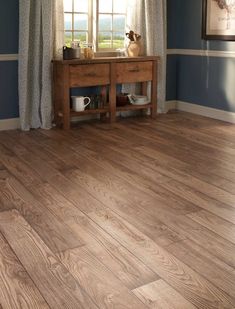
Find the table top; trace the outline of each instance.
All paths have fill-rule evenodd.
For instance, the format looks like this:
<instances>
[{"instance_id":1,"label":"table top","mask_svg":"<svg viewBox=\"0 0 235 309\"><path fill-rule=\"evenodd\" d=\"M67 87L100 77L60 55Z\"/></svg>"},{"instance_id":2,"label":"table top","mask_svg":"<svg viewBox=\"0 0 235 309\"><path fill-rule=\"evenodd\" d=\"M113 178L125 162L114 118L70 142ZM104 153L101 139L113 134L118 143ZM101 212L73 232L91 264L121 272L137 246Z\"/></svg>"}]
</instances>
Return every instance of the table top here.
<instances>
[{"instance_id":1,"label":"table top","mask_svg":"<svg viewBox=\"0 0 235 309\"><path fill-rule=\"evenodd\" d=\"M52 61L53 63L58 64L66 65L71 64L71 65L82 64L103 63L112 63L127 62L131 62L150 61L159 61L161 57L157 56L141 56L139 57L99 57L91 59L74 59L70 60L54 59Z\"/></svg>"}]
</instances>

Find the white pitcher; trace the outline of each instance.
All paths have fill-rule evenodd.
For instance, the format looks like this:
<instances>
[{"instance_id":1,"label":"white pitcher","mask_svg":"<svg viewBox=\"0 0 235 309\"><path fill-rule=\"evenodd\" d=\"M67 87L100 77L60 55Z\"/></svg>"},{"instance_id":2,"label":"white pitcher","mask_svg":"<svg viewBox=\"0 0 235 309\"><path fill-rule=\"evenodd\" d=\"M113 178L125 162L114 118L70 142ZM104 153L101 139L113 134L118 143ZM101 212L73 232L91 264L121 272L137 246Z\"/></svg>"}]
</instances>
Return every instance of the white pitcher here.
<instances>
[{"instance_id":1,"label":"white pitcher","mask_svg":"<svg viewBox=\"0 0 235 309\"><path fill-rule=\"evenodd\" d=\"M90 104L91 100L89 97L79 96L72 96L72 106L73 110L77 112L84 111L87 105L88 106ZM85 100L88 100L87 104L86 102L85 104Z\"/></svg>"}]
</instances>

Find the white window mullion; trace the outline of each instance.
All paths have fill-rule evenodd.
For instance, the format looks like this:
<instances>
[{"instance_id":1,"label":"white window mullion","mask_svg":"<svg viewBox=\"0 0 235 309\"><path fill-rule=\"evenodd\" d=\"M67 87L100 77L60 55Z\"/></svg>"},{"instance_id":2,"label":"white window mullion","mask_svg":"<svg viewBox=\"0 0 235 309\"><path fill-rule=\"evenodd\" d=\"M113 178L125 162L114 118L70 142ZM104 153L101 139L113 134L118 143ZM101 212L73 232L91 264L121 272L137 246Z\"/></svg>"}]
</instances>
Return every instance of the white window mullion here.
<instances>
[{"instance_id":1,"label":"white window mullion","mask_svg":"<svg viewBox=\"0 0 235 309\"><path fill-rule=\"evenodd\" d=\"M111 48L114 49L113 42L113 38L114 24L114 0L112 0L112 27L111 31L112 29L111 38Z\"/></svg>"},{"instance_id":2,"label":"white window mullion","mask_svg":"<svg viewBox=\"0 0 235 309\"><path fill-rule=\"evenodd\" d=\"M91 0L89 0L88 5L88 41L87 43L93 42L93 1Z\"/></svg>"},{"instance_id":3,"label":"white window mullion","mask_svg":"<svg viewBox=\"0 0 235 309\"><path fill-rule=\"evenodd\" d=\"M99 29L98 25L99 21L99 0L92 0L94 1L93 6L94 15L93 24L93 30L94 36L93 40L95 45L95 50L98 51L98 41Z\"/></svg>"}]
</instances>

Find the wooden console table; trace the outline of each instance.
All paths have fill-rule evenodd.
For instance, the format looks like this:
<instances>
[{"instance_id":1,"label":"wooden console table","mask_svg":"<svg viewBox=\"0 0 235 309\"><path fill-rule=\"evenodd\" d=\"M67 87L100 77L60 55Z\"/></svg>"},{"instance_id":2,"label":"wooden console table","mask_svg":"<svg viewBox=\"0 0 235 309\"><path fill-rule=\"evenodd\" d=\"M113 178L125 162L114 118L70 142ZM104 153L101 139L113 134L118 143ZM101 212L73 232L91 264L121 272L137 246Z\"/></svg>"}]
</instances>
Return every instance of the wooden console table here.
<instances>
[{"instance_id":1,"label":"wooden console table","mask_svg":"<svg viewBox=\"0 0 235 309\"><path fill-rule=\"evenodd\" d=\"M151 117L155 118L157 111L157 64L160 57L154 56L147 56L134 58L126 57L122 58L115 57L97 58L90 60L81 59L73 60L53 60L53 95L55 116L55 120L57 124L62 120L64 129L69 130L71 117L92 114L109 114L110 121L114 122L116 118L116 112L121 111L147 109L151 108ZM70 88L96 86L100 86L98 85L109 86L109 101L104 108L96 109L91 109L80 112L76 112L70 109ZM129 104L124 106L118 107L116 105L116 84L140 82L142 85L142 94L147 95L147 84L150 80L152 84L151 91L151 103L144 105L133 105Z\"/></svg>"}]
</instances>

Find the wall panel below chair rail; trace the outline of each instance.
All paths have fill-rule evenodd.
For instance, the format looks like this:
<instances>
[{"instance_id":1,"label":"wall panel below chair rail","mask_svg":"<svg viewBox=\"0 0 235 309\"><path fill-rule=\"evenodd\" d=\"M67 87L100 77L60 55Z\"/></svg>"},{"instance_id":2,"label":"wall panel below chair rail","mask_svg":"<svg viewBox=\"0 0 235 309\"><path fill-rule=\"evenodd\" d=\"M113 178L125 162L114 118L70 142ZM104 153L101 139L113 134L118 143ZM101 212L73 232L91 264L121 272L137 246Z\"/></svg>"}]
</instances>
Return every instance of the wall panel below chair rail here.
<instances>
[{"instance_id":1,"label":"wall panel below chair rail","mask_svg":"<svg viewBox=\"0 0 235 309\"><path fill-rule=\"evenodd\" d=\"M166 84L166 99L167 101L176 100L177 98L177 68L178 56L175 54L169 54L167 57L167 65Z\"/></svg>"},{"instance_id":2,"label":"wall panel below chair rail","mask_svg":"<svg viewBox=\"0 0 235 309\"><path fill-rule=\"evenodd\" d=\"M0 54L13 54L18 53L19 30L19 0L1 0L0 3L0 37L1 41L0 48Z\"/></svg>"},{"instance_id":3,"label":"wall panel below chair rail","mask_svg":"<svg viewBox=\"0 0 235 309\"><path fill-rule=\"evenodd\" d=\"M18 62L16 61L8 61L4 60L6 61L0 61L0 120L3 119L8 119L17 118L19 117L18 90Z\"/></svg>"},{"instance_id":4,"label":"wall panel below chair rail","mask_svg":"<svg viewBox=\"0 0 235 309\"><path fill-rule=\"evenodd\" d=\"M197 50L185 49L168 49L167 52L167 97L167 101L176 100L191 103L197 105L234 113L235 111L235 92L233 82L235 79L235 51L209 50Z\"/></svg>"},{"instance_id":5,"label":"wall panel below chair rail","mask_svg":"<svg viewBox=\"0 0 235 309\"><path fill-rule=\"evenodd\" d=\"M235 52L218 51L186 50L177 50L176 53L177 60L175 60L177 64L175 86L176 84L176 100L187 102L225 111L231 112L235 113L235 92L234 88L235 72ZM168 70L170 71L175 70L176 63L170 65L174 67ZM168 49L168 53L173 57L173 52Z\"/></svg>"}]
</instances>

